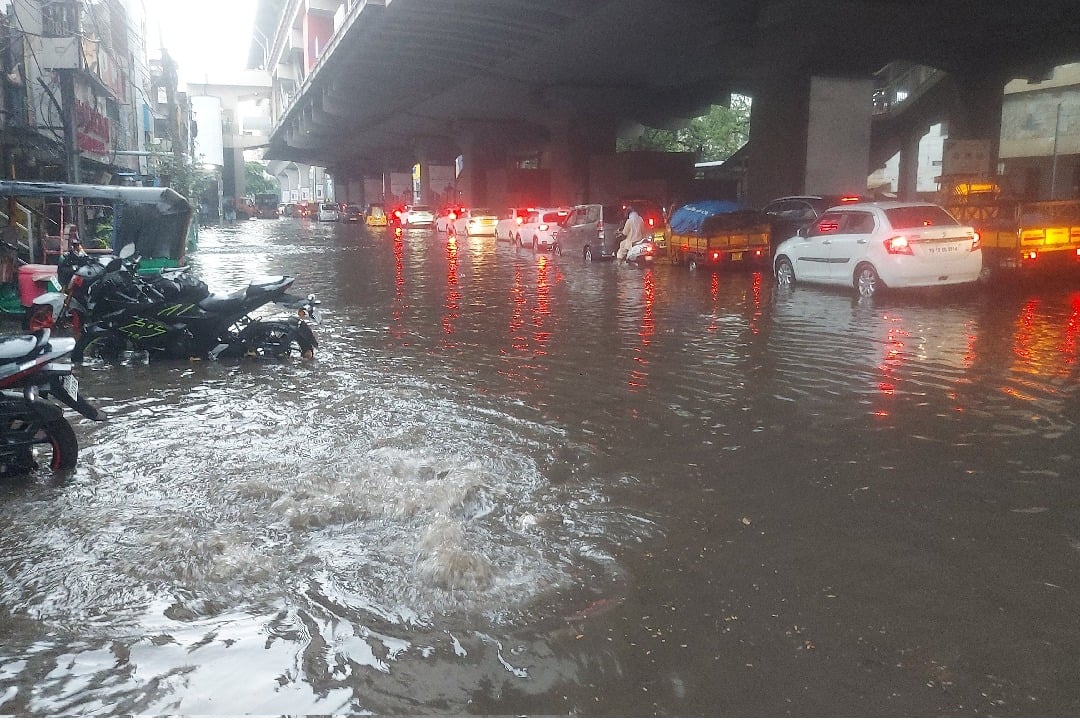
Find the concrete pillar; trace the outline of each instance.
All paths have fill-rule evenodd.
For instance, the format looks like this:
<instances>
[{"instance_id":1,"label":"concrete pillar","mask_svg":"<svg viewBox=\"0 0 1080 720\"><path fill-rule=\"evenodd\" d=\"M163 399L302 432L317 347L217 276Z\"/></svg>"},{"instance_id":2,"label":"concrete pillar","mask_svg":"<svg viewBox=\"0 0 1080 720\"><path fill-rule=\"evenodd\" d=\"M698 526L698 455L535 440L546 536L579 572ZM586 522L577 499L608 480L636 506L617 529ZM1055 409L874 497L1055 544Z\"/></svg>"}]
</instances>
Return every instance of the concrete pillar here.
<instances>
[{"instance_id":1,"label":"concrete pillar","mask_svg":"<svg viewBox=\"0 0 1080 720\"><path fill-rule=\"evenodd\" d=\"M823 194L865 192L868 173L873 84L871 79L830 78L795 74L770 75L760 82L753 96L748 181L749 204L759 207L775 197L804 193Z\"/></svg>"},{"instance_id":2,"label":"concrete pillar","mask_svg":"<svg viewBox=\"0 0 1080 720\"><path fill-rule=\"evenodd\" d=\"M616 146L616 127L613 119L599 117L579 118L573 120L549 125L550 141L544 156L546 163L545 167L551 171L551 197L554 204L575 204L593 201L589 196L590 180L589 176L590 156L596 153L613 153Z\"/></svg>"},{"instance_id":3,"label":"concrete pillar","mask_svg":"<svg viewBox=\"0 0 1080 720\"><path fill-rule=\"evenodd\" d=\"M505 144L498 127L481 122L465 122L458 125L455 139L463 158L461 174L457 178L456 186L459 198L466 205L478 206L490 204L487 182L487 171L502 166L500 161L505 155Z\"/></svg>"},{"instance_id":4,"label":"concrete pillar","mask_svg":"<svg viewBox=\"0 0 1080 720\"><path fill-rule=\"evenodd\" d=\"M899 155L899 160L897 190L897 196L899 200L910 201L915 200L918 186L918 179L920 148L921 141L926 129L921 126L909 133L903 141Z\"/></svg>"}]
</instances>

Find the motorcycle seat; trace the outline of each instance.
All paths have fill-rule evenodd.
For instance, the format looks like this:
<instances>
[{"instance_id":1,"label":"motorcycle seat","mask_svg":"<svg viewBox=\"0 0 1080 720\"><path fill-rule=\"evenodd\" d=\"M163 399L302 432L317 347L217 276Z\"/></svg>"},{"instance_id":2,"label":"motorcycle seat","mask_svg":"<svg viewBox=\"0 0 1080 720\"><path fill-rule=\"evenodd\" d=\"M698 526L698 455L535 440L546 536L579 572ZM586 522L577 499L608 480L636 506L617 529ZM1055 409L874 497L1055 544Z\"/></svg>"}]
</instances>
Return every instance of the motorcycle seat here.
<instances>
[{"instance_id":1,"label":"motorcycle seat","mask_svg":"<svg viewBox=\"0 0 1080 720\"><path fill-rule=\"evenodd\" d=\"M25 357L33 352L39 345L40 341L39 336L28 334L26 335L10 335L0 336L0 360L12 360Z\"/></svg>"},{"instance_id":2,"label":"motorcycle seat","mask_svg":"<svg viewBox=\"0 0 1080 720\"><path fill-rule=\"evenodd\" d=\"M198 302L199 307L208 312L216 313L224 311L235 305L242 304L246 296L246 291L242 290L233 293L225 294L214 293L209 295Z\"/></svg>"}]
</instances>

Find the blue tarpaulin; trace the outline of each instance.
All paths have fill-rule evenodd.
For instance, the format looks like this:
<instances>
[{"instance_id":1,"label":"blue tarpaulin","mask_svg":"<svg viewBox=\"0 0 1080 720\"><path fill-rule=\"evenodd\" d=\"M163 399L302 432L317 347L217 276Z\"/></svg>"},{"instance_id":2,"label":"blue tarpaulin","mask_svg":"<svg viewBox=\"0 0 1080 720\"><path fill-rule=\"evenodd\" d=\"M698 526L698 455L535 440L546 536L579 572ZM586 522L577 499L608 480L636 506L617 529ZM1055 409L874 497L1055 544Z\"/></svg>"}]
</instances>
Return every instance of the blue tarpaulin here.
<instances>
[{"instance_id":1,"label":"blue tarpaulin","mask_svg":"<svg viewBox=\"0 0 1080 720\"><path fill-rule=\"evenodd\" d=\"M718 200L707 200L692 203L682 206L674 212L669 223L672 233L686 235L700 235L704 233L704 227L708 219L713 216L738 212L743 212L748 209L743 206L734 202Z\"/></svg>"}]
</instances>

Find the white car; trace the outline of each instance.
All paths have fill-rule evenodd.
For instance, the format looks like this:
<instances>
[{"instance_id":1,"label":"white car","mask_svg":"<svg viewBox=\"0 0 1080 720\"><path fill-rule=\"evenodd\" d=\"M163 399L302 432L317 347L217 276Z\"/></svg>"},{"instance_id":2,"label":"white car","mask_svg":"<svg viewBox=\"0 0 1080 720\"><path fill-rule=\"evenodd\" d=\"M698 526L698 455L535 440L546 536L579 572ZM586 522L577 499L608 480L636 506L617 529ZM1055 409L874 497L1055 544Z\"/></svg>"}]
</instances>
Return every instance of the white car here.
<instances>
[{"instance_id":1,"label":"white car","mask_svg":"<svg viewBox=\"0 0 1080 720\"><path fill-rule=\"evenodd\" d=\"M532 208L516 207L512 207L503 211L499 216L496 226L495 234L496 240L505 240L514 242L518 228L522 223Z\"/></svg>"},{"instance_id":2,"label":"white car","mask_svg":"<svg viewBox=\"0 0 1080 720\"><path fill-rule=\"evenodd\" d=\"M534 250L551 249L555 246L562 223L569 217L570 210L566 208L554 208L531 210L525 219L515 232L514 239L520 247L530 247Z\"/></svg>"},{"instance_id":3,"label":"white car","mask_svg":"<svg viewBox=\"0 0 1080 720\"><path fill-rule=\"evenodd\" d=\"M498 218L494 212L485 208L469 208L461 211L453 222L453 228L456 234L472 236L488 235L495 236L496 226Z\"/></svg>"},{"instance_id":4,"label":"white car","mask_svg":"<svg viewBox=\"0 0 1080 720\"><path fill-rule=\"evenodd\" d=\"M318 221L338 222L340 218L337 204L332 203L325 203L320 204L317 216Z\"/></svg>"},{"instance_id":5,"label":"white car","mask_svg":"<svg viewBox=\"0 0 1080 720\"><path fill-rule=\"evenodd\" d=\"M401 215L401 222L402 226L407 228L426 227L430 227L434 225L435 221L435 215L430 206L417 204L418 205L407 205Z\"/></svg>"},{"instance_id":6,"label":"white car","mask_svg":"<svg viewBox=\"0 0 1080 720\"><path fill-rule=\"evenodd\" d=\"M883 287L918 287L969 283L978 279L982 268L982 254L979 234L971 227L960 224L940 206L926 203L870 202L838 206L828 209L809 227L778 245L773 258L774 275L778 286L789 287L796 282L824 283L851 287L862 296L872 296Z\"/></svg>"}]
</instances>

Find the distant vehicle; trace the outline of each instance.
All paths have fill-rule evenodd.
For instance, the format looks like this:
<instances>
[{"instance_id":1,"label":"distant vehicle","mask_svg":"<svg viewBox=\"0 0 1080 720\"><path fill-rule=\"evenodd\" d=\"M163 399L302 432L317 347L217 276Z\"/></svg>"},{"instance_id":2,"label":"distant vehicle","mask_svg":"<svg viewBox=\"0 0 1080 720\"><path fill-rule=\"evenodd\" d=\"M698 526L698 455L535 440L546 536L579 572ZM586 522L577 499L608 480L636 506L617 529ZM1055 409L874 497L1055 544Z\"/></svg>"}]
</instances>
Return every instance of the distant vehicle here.
<instances>
[{"instance_id":1,"label":"distant vehicle","mask_svg":"<svg viewBox=\"0 0 1080 720\"><path fill-rule=\"evenodd\" d=\"M344 222L359 222L363 221L364 217L362 210L358 205L350 204L346 204L341 214L341 220Z\"/></svg>"},{"instance_id":2,"label":"distant vehicle","mask_svg":"<svg viewBox=\"0 0 1080 720\"><path fill-rule=\"evenodd\" d=\"M557 242L562 223L569 217L571 211L565 207L555 209L540 209L530 211L515 233L515 241L519 247L531 247L534 251L553 249Z\"/></svg>"},{"instance_id":3,"label":"distant vehicle","mask_svg":"<svg viewBox=\"0 0 1080 720\"><path fill-rule=\"evenodd\" d=\"M439 211L435 221L435 228L438 232L442 232L446 233L451 231L454 220L463 212L464 208L462 206L452 205L443 208Z\"/></svg>"},{"instance_id":4,"label":"distant vehicle","mask_svg":"<svg viewBox=\"0 0 1080 720\"><path fill-rule=\"evenodd\" d=\"M867 199L853 194L848 195L814 195L781 197L771 201L762 208L761 212L766 215L770 225L770 237L774 245L796 235L800 229L804 229L811 225L825 210L838 205L864 201Z\"/></svg>"},{"instance_id":5,"label":"distant vehicle","mask_svg":"<svg viewBox=\"0 0 1080 720\"><path fill-rule=\"evenodd\" d=\"M779 287L790 287L797 282L811 282L852 287L861 297L873 296L884 287L920 287L969 283L979 279L983 261L979 234L970 226L962 225L940 206L927 203L871 202L837 206L826 210L812 226L778 245L773 262L774 276Z\"/></svg>"},{"instance_id":6,"label":"distant vehicle","mask_svg":"<svg viewBox=\"0 0 1080 720\"><path fill-rule=\"evenodd\" d=\"M584 204L575 206L562 226L555 248L556 254L573 253L580 253L586 262L614 259L617 254L621 238L616 238L616 234L624 226L626 214L620 203L612 204Z\"/></svg>"},{"instance_id":7,"label":"distant vehicle","mask_svg":"<svg viewBox=\"0 0 1080 720\"><path fill-rule=\"evenodd\" d=\"M337 205L333 203L324 203L319 206L317 218L318 221L323 222L338 222L340 218L339 210Z\"/></svg>"},{"instance_id":8,"label":"distant vehicle","mask_svg":"<svg viewBox=\"0 0 1080 720\"><path fill-rule=\"evenodd\" d=\"M496 224L495 233L496 240L506 240L512 242L516 240L518 227L521 225L531 209L524 207L512 207L502 211Z\"/></svg>"},{"instance_id":9,"label":"distant vehicle","mask_svg":"<svg viewBox=\"0 0 1080 720\"><path fill-rule=\"evenodd\" d=\"M489 235L494 236L498 218L494 211L484 208L468 208L459 213L453 223L455 234L471 236Z\"/></svg>"},{"instance_id":10,"label":"distant vehicle","mask_svg":"<svg viewBox=\"0 0 1080 720\"><path fill-rule=\"evenodd\" d=\"M431 207L426 205L417 204L415 205L406 205L400 217L402 226L408 228L433 227L435 220L435 216Z\"/></svg>"},{"instance_id":11,"label":"distant vehicle","mask_svg":"<svg viewBox=\"0 0 1080 720\"><path fill-rule=\"evenodd\" d=\"M278 216L278 207L281 199L277 193L259 193L254 196L255 217L263 219L276 219Z\"/></svg>"},{"instance_id":12,"label":"distant vehicle","mask_svg":"<svg viewBox=\"0 0 1080 720\"><path fill-rule=\"evenodd\" d=\"M365 215L365 221L368 226L377 226L386 227L388 220L384 205L377 203L372 203L368 205Z\"/></svg>"}]
</instances>

